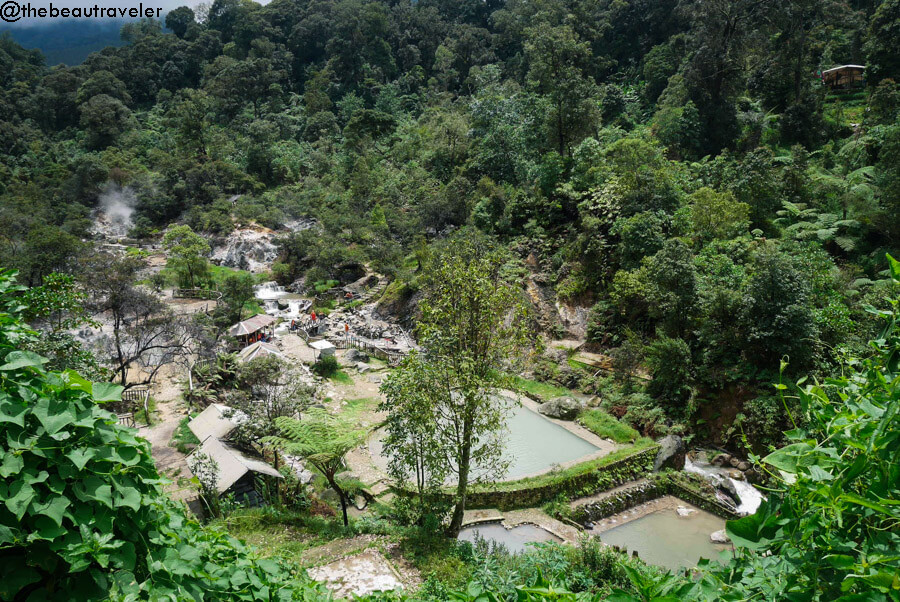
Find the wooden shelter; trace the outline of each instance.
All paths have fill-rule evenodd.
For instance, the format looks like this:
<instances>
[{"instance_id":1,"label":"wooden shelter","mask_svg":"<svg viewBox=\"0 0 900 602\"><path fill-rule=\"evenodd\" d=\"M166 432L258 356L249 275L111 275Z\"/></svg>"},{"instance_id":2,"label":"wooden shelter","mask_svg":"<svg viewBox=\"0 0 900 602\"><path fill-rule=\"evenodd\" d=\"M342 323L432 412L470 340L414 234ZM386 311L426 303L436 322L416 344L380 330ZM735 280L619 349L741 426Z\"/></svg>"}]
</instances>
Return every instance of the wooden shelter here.
<instances>
[{"instance_id":1,"label":"wooden shelter","mask_svg":"<svg viewBox=\"0 0 900 602\"><path fill-rule=\"evenodd\" d=\"M823 71L821 76L823 84L828 85L832 90L836 90L862 87L865 83L865 66L861 65L844 65Z\"/></svg>"},{"instance_id":2,"label":"wooden shelter","mask_svg":"<svg viewBox=\"0 0 900 602\"><path fill-rule=\"evenodd\" d=\"M333 357L335 354L336 348L334 344L326 340L320 340L309 343L309 346L314 350L316 357L316 362L327 357Z\"/></svg>"},{"instance_id":3,"label":"wooden shelter","mask_svg":"<svg viewBox=\"0 0 900 602\"><path fill-rule=\"evenodd\" d=\"M221 440L226 440L232 431L248 419L247 415L239 410L234 410L224 405L215 403L210 405L188 423L188 427L198 440L203 441L210 437L214 437Z\"/></svg>"},{"instance_id":4,"label":"wooden shelter","mask_svg":"<svg viewBox=\"0 0 900 602\"><path fill-rule=\"evenodd\" d=\"M229 335L236 338L245 346L257 342L262 337L271 336L274 332L273 326L277 319L267 314L258 314L231 327L228 331Z\"/></svg>"},{"instance_id":5,"label":"wooden shelter","mask_svg":"<svg viewBox=\"0 0 900 602\"><path fill-rule=\"evenodd\" d=\"M193 471L195 454L205 454L215 461L218 467L218 478L216 486L219 495L230 493L234 495L234 499L249 506L260 506L264 500L256 488L256 476L263 476L279 479L284 478L277 470L262 460L251 456L221 441L214 436L208 436L202 443L187 459L188 467Z\"/></svg>"}]
</instances>

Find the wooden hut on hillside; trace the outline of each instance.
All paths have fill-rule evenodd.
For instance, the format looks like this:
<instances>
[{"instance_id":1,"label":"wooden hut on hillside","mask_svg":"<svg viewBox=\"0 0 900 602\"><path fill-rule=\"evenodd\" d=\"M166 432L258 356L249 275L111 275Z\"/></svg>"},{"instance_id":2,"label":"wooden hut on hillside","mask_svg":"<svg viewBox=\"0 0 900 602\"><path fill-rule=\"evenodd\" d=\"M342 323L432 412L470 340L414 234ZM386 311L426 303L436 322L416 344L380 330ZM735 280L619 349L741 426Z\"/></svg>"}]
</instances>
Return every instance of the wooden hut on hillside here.
<instances>
[{"instance_id":1,"label":"wooden hut on hillside","mask_svg":"<svg viewBox=\"0 0 900 602\"><path fill-rule=\"evenodd\" d=\"M198 448L188 457L187 462L189 469L193 466L192 458L197 454L205 454L213 460L218 467L218 480L216 486L219 495L233 494L235 501L253 507L262 505L265 501L257 488L257 477L263 477L277 479L283 478L279 472L261 459L249 455L221 441L214 436L210 436L204 440Z\"/></svg>"},{"instance_id":2,"label":"wooden hut on hillside","mask_svg":"<svg viewBox=\"0 0 900 602\"><path fill-rule=\"evenodd\" d=\"M865 85L865 66L861 65L842 65L822 72L822 82L833 90L841 90L862 87Z\"/></svg>"}]
</instances>

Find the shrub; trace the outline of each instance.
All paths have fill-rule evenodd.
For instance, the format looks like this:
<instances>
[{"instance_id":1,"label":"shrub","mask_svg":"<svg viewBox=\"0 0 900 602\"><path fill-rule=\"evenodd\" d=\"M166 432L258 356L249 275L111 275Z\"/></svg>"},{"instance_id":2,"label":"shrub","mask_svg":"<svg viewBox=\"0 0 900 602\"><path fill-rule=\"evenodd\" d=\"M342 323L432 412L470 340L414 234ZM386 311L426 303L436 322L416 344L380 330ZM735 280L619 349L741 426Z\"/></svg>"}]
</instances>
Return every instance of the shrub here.
<instances>
[{"instance_id":1,"label":"shrub","mask_svg":"<svg viewBox=\"0 0 900 602\"><path fill-rule=\"evenodd\" d=\"M320 376L327 378L333 376L338 372L340 367L337 359L333 356L327 356L329 357L320 358L319 361L314 364L312 368L313 372Z\"/></svg>"},{"instance_id":2,"label":"shrub","mask_svg":"<svg viewBox=\"0 0 900 602\"><path fill-rule=\"evenodd\" d=\"M579 422L594 433L600 437L610 439L618 443L629 443L633 442L640 437L640 433L633 428L617 420L602 410L596 409L584 411L579 417Z\"/></svg>"}]
</instances>

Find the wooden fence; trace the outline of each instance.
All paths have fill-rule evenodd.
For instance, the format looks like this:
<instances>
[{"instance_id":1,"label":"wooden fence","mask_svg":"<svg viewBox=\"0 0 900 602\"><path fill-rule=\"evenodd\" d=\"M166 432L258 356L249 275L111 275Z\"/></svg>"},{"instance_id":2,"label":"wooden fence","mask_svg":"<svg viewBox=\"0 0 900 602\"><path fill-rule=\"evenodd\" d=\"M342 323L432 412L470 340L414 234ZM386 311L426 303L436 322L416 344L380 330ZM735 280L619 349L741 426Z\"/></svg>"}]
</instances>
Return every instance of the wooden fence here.
<instances>
[{"instance_id":1,"label":"wooden fence","mask_svg":"<svg viewBox=\"0 0 900 602\"><path fill-rule=\"evenodd\" d=\"M369 340L352 335L344 337L340 337L332 341L336 348L343 349L354 348L367 353L380 359L387 361L390 366L397 366L407 354L397 350L389 350Z\"/></svg>"},{"instance_id":2,"label":"wooden fence","mask_svg":"<svg viewBox=\"0 0 900 602\"><path fill-rule=\"evenodd\" d=\"M202 300L220 300L222 296L222 292L210 289L190 288L177 288L173 290L173 298L201 299Z\"/></svg>"},{"instance_id":3,"label":"wooden fence","mask_svg":"<svg viewBox=\"0 0 900 602\"><path fill-rule=\"evenodd\" d=\"M122 400L134 404L141 404L144 410L145 416L149 424L150 417L148 404L149 398L149 390L145 387L136 387L127 389L122 392ZM134 422L133 413L131 413L132 426Z\"/></svg>"}]
</instances>

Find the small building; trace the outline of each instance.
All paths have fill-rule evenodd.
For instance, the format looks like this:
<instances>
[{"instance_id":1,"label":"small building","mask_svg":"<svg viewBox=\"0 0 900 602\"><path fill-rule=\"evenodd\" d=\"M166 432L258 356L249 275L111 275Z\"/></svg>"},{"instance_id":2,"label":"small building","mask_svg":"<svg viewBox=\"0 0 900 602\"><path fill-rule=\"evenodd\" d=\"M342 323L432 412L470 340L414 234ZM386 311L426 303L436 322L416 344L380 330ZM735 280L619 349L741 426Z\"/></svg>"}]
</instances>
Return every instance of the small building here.
<instances>
[{"instance_id":1,"label":"small building","mask_svg":"<svg viewBox=\"0 0 900 602\"><path fill-rule=\"evenodd\" d=\"M238 360L241 362L248 362L260 358L271 356L285 358L284 354L276 347L273 344L259 341L242 349L238 354Z\"/></svg>"},{"instance_id":2,"label":"small building","mask_svg":"<svg viewBox=\"0 0 900 602\"><path fill-rule=\"evenodd\" d=\"M335 354L336 348L334 344L326 340L317 340L319 341L314 341L309 344L314 350L316 353L316 361L328 357L333 357Z\"/></svg>"},{"instance_id":3,"label":"small building","mask_svg":"<svg viewBox=\"0 0 900 602\"><path fill-rule=\"evenodd\" d=\"M249 345L264 337L268 337L274 335L274 330L273 326L277 319L267 314L258 314L231 327L228 331L229 335L239 340L244 346Z\"/></svg>"},{"instance_id":4,"label":"small building","mask_svg":"<svg viewBox=\"0 0 900 602\"><path fill-rule=\"evenodd\" d=\"M823 71L821 77L823 84L827 85L833 90L837 90L855 88L864 86L865 82L865 66L861 65L844 65Z\"/></svg>"},{"instance_id":5,"label":"small building","mask_svg":"<svg viewBox=\"0 0 900 602\"><path fill-rule=\"evenodd\" d=\"M188 427L200 442L210 437L221 439L227 439L229 434L242 423L247 420L247 416L239 410L233 410L227 406L213 403L207 407L188 423Z\"/></svg>"},{"instance_id":6,"label":"small building","mask_svg":"<svg viewBox=\"0 0 900 602\"><path fill-rule=\"evenodd\" d=\"M249 455L221 441L215 437L210 436L188 457L187 462L189 469L193 464L192 459L198 454L205 454L218 465L218 481L215 487L220 495L233 494L235 501L253 507L261 505L265 502L257 489L256 479L260 476L278 479L284 478L277 470L261 459Z\"/></svg>"}]
</instances>

